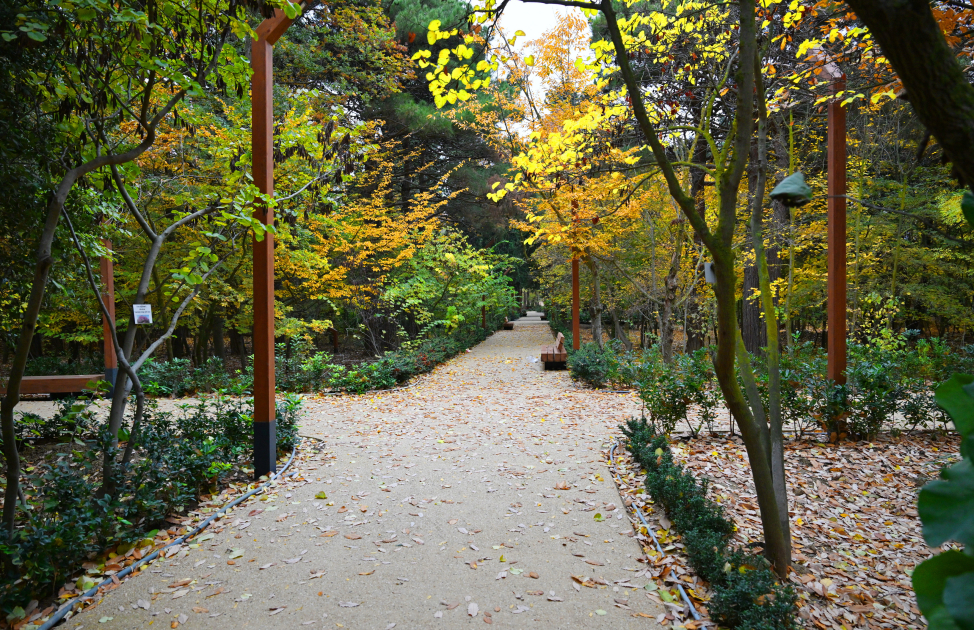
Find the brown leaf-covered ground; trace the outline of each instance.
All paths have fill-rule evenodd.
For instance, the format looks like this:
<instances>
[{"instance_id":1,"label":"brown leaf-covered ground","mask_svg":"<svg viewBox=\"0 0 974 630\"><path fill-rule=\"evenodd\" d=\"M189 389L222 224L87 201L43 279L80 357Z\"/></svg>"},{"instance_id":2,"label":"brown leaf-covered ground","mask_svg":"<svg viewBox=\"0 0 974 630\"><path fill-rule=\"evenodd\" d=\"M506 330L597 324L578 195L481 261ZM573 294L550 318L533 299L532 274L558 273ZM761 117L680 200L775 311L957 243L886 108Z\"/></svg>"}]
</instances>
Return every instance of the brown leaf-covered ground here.
<instances>
[{"instance_id":1,"label":"brown leaf-covered ground","mask_svg":"<svg viewBox=\"0 0 974 630\"><path fill-rule=\"evenodd\" d=\"M935 553L923 542L915 498L920 487L958 457L959 439L954 435L931 433L912 436L882 437L873 442L848 443L837 446L811 439L787 443L786 451L795 569L789 578L798 593L801 619L808 628L922 628L927 625L918 611L909 576L915 566ZM710 497L724 506L737 528L731 543L740 547L763 539L749 466L741 439L725 435L702 435L699 439L674 442L672 446L677 459L692 469L699 478L710 478ZM618 450L614 468L624 493L636 509L643 507L662 542L679 551L680 541L669 537L669 522L645 503L642 478L623 449ZM675 578L683 581L700 600L707 599L707 589L681 567L663 574L673 559L655 561L658 586L671 589ZM680 564L686 565L686 556L679 555Z\"/></svg>"}]
</instances>

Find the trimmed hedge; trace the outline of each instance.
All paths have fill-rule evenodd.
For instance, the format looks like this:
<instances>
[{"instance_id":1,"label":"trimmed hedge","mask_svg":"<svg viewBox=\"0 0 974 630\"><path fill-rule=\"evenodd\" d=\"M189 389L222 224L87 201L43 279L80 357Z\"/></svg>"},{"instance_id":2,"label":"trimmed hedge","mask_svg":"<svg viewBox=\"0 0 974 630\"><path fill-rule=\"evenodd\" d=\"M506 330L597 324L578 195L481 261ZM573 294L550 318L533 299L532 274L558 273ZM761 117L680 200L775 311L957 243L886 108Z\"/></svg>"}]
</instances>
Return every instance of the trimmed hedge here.
<instances>
[{"instance_id":1,"label":"trimmed hedge","mask_svg":"<svg viewBox=\"0 0 974 630\"><path fill-rule=\"evenodd\" d=\"M656 504L662 506L677 532L681 535L691 567L702 578L709 582L712 595L707 607L711 618L722 626L752 630L793 630L800 627L796 619L796 596L792 588L779 581L764 558L739 549L729 549L728 543L734 528L732 522L726 518L722 507L707 498L707 481L697 482L692 473L674 460L666 437L655 433L645 419L631 419L621 428L628 441L628 447L635 460L646 470L646 489Z\"/></svg>"},{"instance_id":2,"label":"trimmed hedge","mask_svg":"<svg viewBox=\"0 0 974 630\"><path fill-rule=\"evenodd\" d=\"M205 399L172 412L159 410L153 400L149 401L131 462L120 464L121 447L114 445L106 426L96 421L91 397L63 404L60 412L50 419L33 418L32 423L44 422L45 437L72 445L70 449L49 451L44 457L25 467L24 488L27 506L18 509L17 526L11 538L0 541L0 550L9 564L5 573L0 575L0 615L6 616L14 606L26 607L30 599L52 596L67 577L74 576L85 561L112 547L141 540L168 515L181 512L202 494L215 491L228 475L238 473L251 458L253 434L253 401L219 397ZM277 406L277 455L284 456L298 443L298 421L302 404L301 396L289 394ZM100 482L106 457L118 462L113 471L116 483L115 495L106 494Z\"/></svg>"}]
</instances>

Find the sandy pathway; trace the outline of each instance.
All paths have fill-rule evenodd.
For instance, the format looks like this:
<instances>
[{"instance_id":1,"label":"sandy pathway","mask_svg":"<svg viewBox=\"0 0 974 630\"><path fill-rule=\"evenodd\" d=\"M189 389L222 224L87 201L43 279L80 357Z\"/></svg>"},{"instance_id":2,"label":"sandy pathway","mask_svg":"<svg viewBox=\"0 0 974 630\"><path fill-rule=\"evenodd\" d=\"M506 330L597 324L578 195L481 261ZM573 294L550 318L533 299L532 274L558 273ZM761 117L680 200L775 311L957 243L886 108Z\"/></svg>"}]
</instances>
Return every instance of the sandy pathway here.
<instances>
[{"instance_id":1,"label":"sandy pathway","mask_svg":"<svg viewBox=\"0 0 974 630\"><path fill-rule=\"evenodd\" d=\"M473 623L512 628L658 628L655 617L664 611L646 596L641 552L600 451L618 434L617 425L640 408L635 397L576 389L565 372L544 372L532 358L551 337L548 326L526 325L495 335L404 390L377 395L309 398L301 432L324 443L306 442L322 452L307 456L272 493L239 508L211 531L215 536L158 563L109 593L99 605L67 621L66 628L196 627L201 628L284 628L305 627L385 628L452 627Z\"/></svg>"}]
</instances>

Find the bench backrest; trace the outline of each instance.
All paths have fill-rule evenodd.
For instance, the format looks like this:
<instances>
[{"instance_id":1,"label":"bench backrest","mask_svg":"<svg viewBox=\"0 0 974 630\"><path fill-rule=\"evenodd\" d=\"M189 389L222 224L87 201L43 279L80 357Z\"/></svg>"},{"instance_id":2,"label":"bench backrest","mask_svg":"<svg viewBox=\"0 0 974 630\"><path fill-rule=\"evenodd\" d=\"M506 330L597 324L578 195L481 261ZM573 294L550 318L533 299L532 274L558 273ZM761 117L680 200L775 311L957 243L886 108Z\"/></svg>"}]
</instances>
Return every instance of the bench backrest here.
<instances>
[{"instance_id":1,"label":"bench backrest","mask_svg":"<svg viewBox=\"0 0 974 630\"><path fill-rule=\"evenodd\" d=\"M557 352L564 352L564 337L563 333L558 332L555 343L555 348Z\"/></svg>"}]
</instances>

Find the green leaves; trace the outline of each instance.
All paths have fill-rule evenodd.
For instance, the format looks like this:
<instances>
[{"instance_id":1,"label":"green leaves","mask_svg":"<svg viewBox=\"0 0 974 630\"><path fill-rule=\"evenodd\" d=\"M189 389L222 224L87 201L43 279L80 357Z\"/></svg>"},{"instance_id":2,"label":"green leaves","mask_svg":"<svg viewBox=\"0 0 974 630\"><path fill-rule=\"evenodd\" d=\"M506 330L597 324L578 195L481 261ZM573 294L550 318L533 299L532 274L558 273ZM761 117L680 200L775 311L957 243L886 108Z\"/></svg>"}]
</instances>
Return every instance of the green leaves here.
<instances>
[{"instance_id":1,"label":"green leaves","mask_svg":"<svg viewBox=\"0 0 974 630\"><path fill-rule=\"evenodd\" d=\"M918 509L923 525L924 538L929 545L938 546L949 541L955 541L964 545L968 552L949 550L923 562L915 570L912 577L918 603L932 630L974 630L974 556L970 555L970 550L974 549L974 462L971 458L971 440L974 435L974 375L955 374L936 390L935 400L951 417L957 430L962 435L961 452L963 460L941 472L942 479L926 484L919 494ZM964 212L969 221L974 213L974 197L965 191Z\"/></svg>"},{"instance_id":2,"label":"green leaves","mask_svg":"<svg viewBox=\"0 0 974 630\"><path fill-rule=\"evenodd\" d=\"M919 495L918 510L923 523L923 532L926 542L932 546L938 546L953 539L970 547L974 542L974 466L968 457L961 462L942 472L943 479L931 482L924 486Z\"/></svg>"},{"instance_id":3,"label":"green leaves","mask_svg":"<svg viewBox=\"0 0 974 630\"><path fill-rule=\"evenodd\" d=\"M951 417L958 432L962 436L969 437L974 431L974 375L954 374L950 379L938 387L935 394L935 400Z\"/></svg>"},{"instance_id":4,"label":"green leaves","mask_svg":"<svg viewBox=\"0 0 974 630\"><path fill-rule=\"evenodd\" d=\"M956 550L950 550L925 561L916 568L913 574L913 583L918 605L928 621L931 630L950 630L974 628L970 616L966 621L955 616L954 612L963 613L965 608L970 608L970 604L964 604L963 588L974 586L974 558ZM970 589L966 599L970 600ZM950 603L946 602L948 594Z\"/></svg>"}]
</instances>

